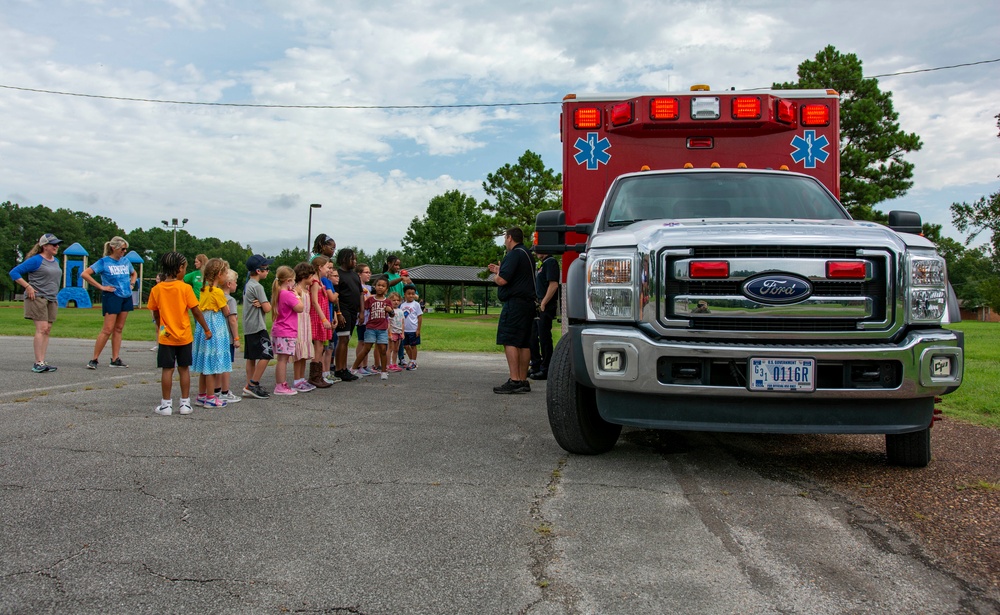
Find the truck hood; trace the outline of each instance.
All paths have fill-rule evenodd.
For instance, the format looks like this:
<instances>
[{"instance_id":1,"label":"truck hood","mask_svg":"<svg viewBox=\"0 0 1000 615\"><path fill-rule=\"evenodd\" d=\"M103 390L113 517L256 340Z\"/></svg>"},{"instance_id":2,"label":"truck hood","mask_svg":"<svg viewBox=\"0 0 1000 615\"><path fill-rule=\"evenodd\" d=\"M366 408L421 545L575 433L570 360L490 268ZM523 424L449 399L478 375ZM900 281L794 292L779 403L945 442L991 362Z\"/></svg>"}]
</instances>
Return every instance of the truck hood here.
<instances>
[{"instance_id":1,"label":"truck hood","mask_svg":"<svg viewBox=\"0 0 1000 615\"><path fill-rule=\"evenodd\" d=\"M933 249L933 244L924 237L903 233L897 233L885 226L872 222L848 220L721 219L717 220L652 220L640 222L618 229L606 229L592 237L588 249L639 246L642 251L652 250L666 246L719 245L786 245L790 244L844 246L884 247L900 253L908 249Z\"/></svg>"}]
</instances>

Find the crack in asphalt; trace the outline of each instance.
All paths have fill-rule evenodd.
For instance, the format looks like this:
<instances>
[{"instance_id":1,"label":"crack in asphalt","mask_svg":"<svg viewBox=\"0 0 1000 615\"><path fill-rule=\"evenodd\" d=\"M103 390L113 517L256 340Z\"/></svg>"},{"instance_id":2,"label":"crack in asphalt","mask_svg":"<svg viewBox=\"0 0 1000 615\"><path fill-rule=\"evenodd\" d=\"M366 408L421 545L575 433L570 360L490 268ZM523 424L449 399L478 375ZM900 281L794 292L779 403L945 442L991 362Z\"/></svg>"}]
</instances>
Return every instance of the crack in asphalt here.
<instances>
[{"instance_id":1,"label":"crack in asphalt","mask_svg":"<svg viewBox=\"0 0 1000 615\"><path fill-rule=\"evenodd\" d=\"M552 471L549 480L542 491L536 495L529 510L529 515L532 521L535 538L528 544L529 556L531 560L530 570L536 585L541 591L540 599L527 605L519 614L524 615L533 611L536 606L545 603L558 603L564 608L566 613L573 614L579 613L578 604L581 598L579 590L568 583L555 578L551 573L551 566L560 559L556 545L558 531L556 527L543 511L546 504L562 492L562 472L568 462L568 457L561 457Z\"/></svg>"}]
</instances>

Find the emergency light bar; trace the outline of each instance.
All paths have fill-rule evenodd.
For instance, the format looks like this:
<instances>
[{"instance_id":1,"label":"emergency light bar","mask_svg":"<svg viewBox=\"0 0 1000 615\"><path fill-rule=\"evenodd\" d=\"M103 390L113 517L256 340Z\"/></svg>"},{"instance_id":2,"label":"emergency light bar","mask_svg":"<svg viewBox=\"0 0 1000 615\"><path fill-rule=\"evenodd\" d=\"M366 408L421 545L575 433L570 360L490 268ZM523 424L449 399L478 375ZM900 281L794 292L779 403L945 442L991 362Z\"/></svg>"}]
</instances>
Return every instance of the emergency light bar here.
<instances>
[{"instance_id":1,"label":"emergency light bar","mask_svg":"<svg viewBox=\"0 0 1000 615\"><path fill-rule=\"evenodd\" d=\"M575 129L596 129L600 128L602 124L601 113L600 109L592 107L579 108L574 110L573 119Z\"/></svg>"},{"instance_id":2,"label":"emergency light bar","mask_svg":"<svg viewBox=\"0 0 1000 615\"><path fill-rule=\"evenodd\" d=\"M731 111L733 119L761 119L762 107L761 97L737 97L732 99L731 107Z\"/></svg>"},{"instance_id":3,"label":"emergency light bar","mask_svg":"<svg viewBox=\"0 0 1000 615\"><path fill-rule=\"evenodd\" d=\"M819 104L808 104L802 106L801 113L801 124L804 126L828 126L830 123L830 110L827 105Z\"/></svg>"}]
</instances>

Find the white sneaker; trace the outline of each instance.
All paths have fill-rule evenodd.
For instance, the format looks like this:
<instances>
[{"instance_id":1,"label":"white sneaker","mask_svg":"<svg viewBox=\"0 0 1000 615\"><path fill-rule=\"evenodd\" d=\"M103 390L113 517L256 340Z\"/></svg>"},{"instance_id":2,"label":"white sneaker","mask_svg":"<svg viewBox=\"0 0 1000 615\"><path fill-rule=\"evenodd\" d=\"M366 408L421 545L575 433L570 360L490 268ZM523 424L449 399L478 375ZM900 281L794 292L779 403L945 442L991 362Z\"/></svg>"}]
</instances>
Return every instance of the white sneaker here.
<instances>
[{"instance_id":1,"label":"white sneaker","mask_svg":"<svg viewBox=\"0 0 1000 615\"><path fill-rule=\"evenodd\" d=\"M382 372L380 376L380 380L388 380L388 375L386 372Z\"/></svg>"},{"instance_id":2,"label":"white sneaker","mask_svg":"<svg viewBox=\"0 0 1000 615\"><path fill-rule=\"evenodd\" d=\"M187 415L193 413L193 409L190 403L186 403L182 402L179 408L179 414L183 415Z\"/></svg>"},{"instance_id":3,"label":"white sneaker","mask_svg":"<svg viewBox=\"0 0 1000 615\"><path fill-rule=\"evenodd\" d=\"M230 391L230 392L224 394L220 394L218 398L225 401L229 404L241 402L241 398Z\"/></svg>"},{"instance_id":4,"label":"white sneaker","mask_svg":"<svg viewBox=\"0 0 1000 615\"><path fill-rule=\"evenodd\" d=\"M172 415L172 405L165 405L161 403L161 404L157 406L154 410L156 414L164 416L168 416Z\"/></svg>"}]
</instances>

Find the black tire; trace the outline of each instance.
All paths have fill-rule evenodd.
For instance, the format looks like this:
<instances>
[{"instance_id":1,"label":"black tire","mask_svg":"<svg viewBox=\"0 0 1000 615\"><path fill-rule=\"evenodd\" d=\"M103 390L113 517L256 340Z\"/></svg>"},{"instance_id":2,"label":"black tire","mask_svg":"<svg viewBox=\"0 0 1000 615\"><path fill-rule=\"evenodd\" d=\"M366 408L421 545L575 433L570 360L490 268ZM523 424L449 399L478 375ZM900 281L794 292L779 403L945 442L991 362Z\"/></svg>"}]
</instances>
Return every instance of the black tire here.
<instances>
[{"instance_id":1,"label":"black tire","mask_svg":"<svg viewBox=\"0 0 1000 615\"><path fill-rule=\"evenodd\" d=\"M930 427L919 431L900 434L885 434L887 460L890 465L913 467L926 467L931 460Z\"/></svg>"},{"instance_id":2,"label":"black tire","mask_svg":"<svg viewBox=\"0 0 1000 615\"><path fill-rule=\"evenodd\" d=\"M623 427L603 421L598 411L595 390L580 384L576 381L573 372L571 350L571 335L566 335L561 338L554 350L549 364L546 397L550 426L557 443L567 452L585 455L594 455L606 452L614 448Z\"/></svg>"}]
</instances>

